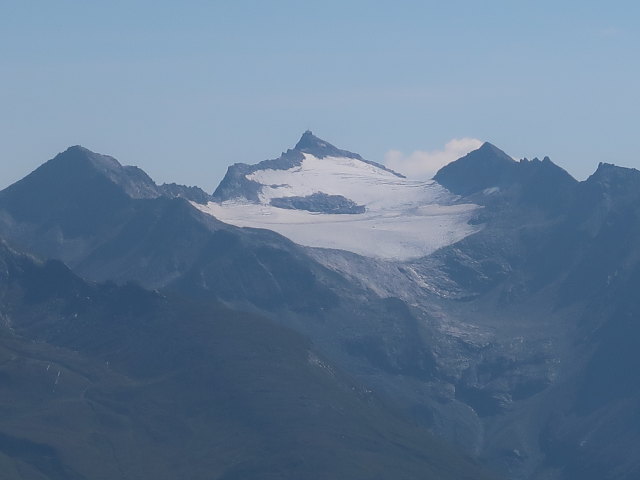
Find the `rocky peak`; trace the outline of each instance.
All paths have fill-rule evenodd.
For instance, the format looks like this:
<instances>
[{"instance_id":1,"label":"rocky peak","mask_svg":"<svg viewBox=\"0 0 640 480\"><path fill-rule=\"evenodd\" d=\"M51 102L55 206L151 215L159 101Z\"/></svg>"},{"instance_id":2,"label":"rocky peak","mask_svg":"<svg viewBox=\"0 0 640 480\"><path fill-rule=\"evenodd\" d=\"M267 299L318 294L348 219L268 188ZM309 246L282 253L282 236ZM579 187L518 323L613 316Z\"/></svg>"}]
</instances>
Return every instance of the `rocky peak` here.
<instances>
[{"instance_id":1,"label":"rocky peak","mask_svg":"<svg viewBox=\"0 0 640 480\"><path fill-rule=\"evenodd\" d=\"M511 182L517 167L517 162L501 150L490 143L486 141L480 148L469 153L463 157L445 166L438 171L434 178L439 183L452 192L462 196L467 196L484 190L488 188L499 187Z\"/></svg>"},{"instance_id":2,"label":"rocky peak","mask_svg":"<svg viewBox=\"0 0 640 480\"><path fill-rule=\"evenodd\" d=\"M300 152L307 153L315 156L318 158L323 158L328 156L352 158L363 160L361 156L355 153L340 149L316 136L310 131L310 130L306 130L303 134L293 149Z\"/></svg>"}]
</instances>

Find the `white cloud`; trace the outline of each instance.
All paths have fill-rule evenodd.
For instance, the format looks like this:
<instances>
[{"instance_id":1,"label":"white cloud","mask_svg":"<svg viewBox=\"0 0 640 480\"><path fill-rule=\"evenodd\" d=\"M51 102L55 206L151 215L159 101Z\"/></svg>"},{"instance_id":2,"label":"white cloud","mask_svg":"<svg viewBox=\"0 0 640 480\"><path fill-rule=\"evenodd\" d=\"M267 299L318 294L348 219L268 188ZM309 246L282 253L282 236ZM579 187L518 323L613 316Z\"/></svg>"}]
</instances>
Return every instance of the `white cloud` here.
<instances>
[{"instance_id":1,"label":"white cloud","mask_svg":"<svg viewBox=\"0 0 640 480\"><path fill-rule=\"evenodd\" d=\"M437 171L445 165L465 155L470 152L479 148L483 143L482 141L474 138L462 138L458 139L453 139L446 143L443 150L422 151L418 150L406 156L402 151L394 150L390 150L385 155L385 165L393 170L403 174L410 178L425 179L429 179L433 177Z\"/></svg>"}]
</instances>

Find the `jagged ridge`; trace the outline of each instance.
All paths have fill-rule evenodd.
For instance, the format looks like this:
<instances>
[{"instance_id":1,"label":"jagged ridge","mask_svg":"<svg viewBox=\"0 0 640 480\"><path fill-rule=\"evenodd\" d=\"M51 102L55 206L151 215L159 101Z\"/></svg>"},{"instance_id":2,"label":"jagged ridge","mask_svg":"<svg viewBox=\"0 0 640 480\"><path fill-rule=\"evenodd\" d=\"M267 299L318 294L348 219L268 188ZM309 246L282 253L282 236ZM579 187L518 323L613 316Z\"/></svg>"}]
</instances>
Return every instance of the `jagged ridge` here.
<instances>
[{"instance_id":1,"label":"jagged ridge","mask_svg":"<svg viewBox=\"0 0 640 480\"><path fill-rule=\"evenodd\" d=\"M343 150L315 136L311 131L307 130L303 134L293 149L289 149L276 159L266 160L253 165L238 163L229 166L225 176L211 196L213 200L219 202L240 198L254 202L258 202L262 187L259 183L247 178L247 176L257 171L266 170L287 170L301 165L305 154L309 154L321 159L327 157L337 157L355 159L390 173L400 178L406 177L380 164L364 159L358 154Z\"/></svg>"}]
</instances>

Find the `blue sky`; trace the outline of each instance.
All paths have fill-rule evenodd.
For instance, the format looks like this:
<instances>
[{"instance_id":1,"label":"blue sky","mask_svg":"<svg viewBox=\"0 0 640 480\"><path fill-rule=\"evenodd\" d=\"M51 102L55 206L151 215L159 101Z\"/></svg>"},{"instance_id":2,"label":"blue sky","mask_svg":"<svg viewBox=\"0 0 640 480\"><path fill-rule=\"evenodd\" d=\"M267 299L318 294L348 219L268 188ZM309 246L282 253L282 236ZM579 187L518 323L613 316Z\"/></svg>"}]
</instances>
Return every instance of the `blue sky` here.
<instances>
[{"instance_id":1,"label":"blue sky","mask_svg":"<svg viewBox=\"0 0 640 480\"><path fill-rule=\"evenodd\" d=\"M454 138L489 140L513 156L548 156L581 180L594 171L599 161L640 168L637 143L640 105L640 6L639 2L459 1L223 1L72 1L0 0L0 129L2 136L0 159L0 188L13 182L70 145L79 144L144 168L157 182L174 181L213 190L231 162L258 162L291 147L306 128L342 148L353 150L374 161L415 161L445 147Z\"/></svg>"}]
</instances>

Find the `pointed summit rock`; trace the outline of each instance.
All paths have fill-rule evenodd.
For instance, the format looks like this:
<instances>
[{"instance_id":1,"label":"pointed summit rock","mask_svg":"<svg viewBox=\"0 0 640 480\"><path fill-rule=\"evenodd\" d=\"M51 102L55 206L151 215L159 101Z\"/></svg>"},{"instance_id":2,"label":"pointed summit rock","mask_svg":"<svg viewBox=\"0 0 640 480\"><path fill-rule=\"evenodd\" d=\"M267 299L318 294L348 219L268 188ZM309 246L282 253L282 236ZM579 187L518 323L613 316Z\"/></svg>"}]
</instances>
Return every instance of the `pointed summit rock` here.
<instances>
[{"instance_id":1,"label":"pointed summit rock","mask_svg":"<svg viewBox=\"0 0 640 480\"><path fill-rule=\"evenodd\" d=\"M212 195L212 199L217 202L221 202L233 199L243 199L252 202L259 202L259 195L264 186L250 178L256 172L268 170L289 170L302 165L306 155L319 159L336 158L354 160L391 174L399 178L405 178L404 176L380 164L362 158L359 154L340 149L313 134L310 130L306 130L293 149L289 149L276 159L265 160L253 165L238 163L229 166L225 176Z\"/></svg>"},{"instance_id":2,"label":"pointed summit rock","mask_svg":"<svg viewBox=\"0 0 640 480\"><path fill-rule=\"evenodd\" d=\"M123 166L113 157L96 153L84 147L77 145L69 148L44 164L27 176L1 193L5 195L14 195L22 191L31 191L38 190L47 192L51 195L64 196L77 189L88 190L89 185L100 189L99 184L103 184L108 188L113 188L132 198L154 198L160 195L154 182L146 173L137 167ZM108 187L105 182L112 184Z\"/></svg>"},{"instance_id":3,"label":"pointed summit rock","mask_svg":"<svg viewBox=\"0 0 640 480\"><path fill-rule=\"evenodd\" d=\"M589 199L595 204L603 201L606 203L614 199L620 204L625 204L638 203L640 200L640 171L636 169L617 166L613 164L601 162L596 171L583 182L581 186L581 193L584 198Z\"/></svg>"},{"instance_id":4,"label":"pointed summit rock","mask_svg":"<svg viewBox=\"0 0 640 480\"><path fill-rule=\"evenodd\" d=\"M405 178L404 176L376 162L370 161L363 158L359 154L344 150L338 148L326 141L316 136L310 130L306 130L303 134L298 142L292 151L309 154L319 158L331 157L348 158L355 159L365 163L376 167L391 173L401 178Z\"/></svg>"},{"instance_id":5,"label":"pointed summit rock","mask_svg":"<svg viewBox=\"0 0 640 480\"><path fill-rule=\"evenodd\" d=\"M438 171L434 178L439 183L452 192L458 195L467 196L491 188L498 187L510 181L517 167L517 162L501 150L490 143L486 141L480 148L469 153L465 156L445 166Z\"/></svg>"},{"instance_id":6,"label":"pointed summit rock","mask_svg":"<svg viewBox=\"0 0 640 480\"><path fill-rule=\"evenodd\" d=\"M363 160L361 156L357 154L344 150L340 149L329 143L317 137L309 130L305 131L293 150L305 153L311 154L318 158L323 158L329 156L335 157L354 158L359 160Z\"/></svg>"},{"instance_id":7,"label":"pointed summit rock","mask_svg":"<svg viewBox=\"0 0 640 480\"><path fill-rule=\"evenodd\" d=\"M0 192L0 209L10 216L12 222L34 222L54 226L67 234L76 234L81 231L99 227L101 222L135 200L163 197L183 197L205 203L209 196L195 187L185 187L177 185L165 185L159 186L140 168L133 166L123 166L113 157L96 153L76 144L45 163L28 175Z\"/></svg>"},{"instance_id":8,"label":"pointed summit rock","mask_svg":"<svg viewBox=\"0 0 640 480\"><path fill-rule=\"evenodd\" d=\"M59 154L50 161L53 163L64 164L64 163L77 166L84 164L90 165L96 169L104 173L111 172L116 172L124 168L116 159L110 156L97 153L90 150L80 145L76 145L68 148L63 152Z\"/></svg>"},{"instance_id":9,"label":"pointed summit rock","mask_svg":"<svg viewBox=\"0 0 640 480\"><path fill-rule=\"evenodd\" d=\"M549 158L517 161L489 142L485 142L480 148L445 166L433 178L450 191L463 197L490 192L503 192L515 197L520 201L550 208L557 202L563 201L566 191L578 182L563 169L552 162Z\"/></svg>"},{"instance_id":10,"label":"pointed summit rock","mask_svg":"<svg viewBox=\"0 0 640 480\"><path fill-rule=\"evenodd\" d=\"M63 232L74 232L88 228L95 224L101 216L122 207L133 198L146 198L158 196L153 181L139 169L128 169L111 157L95 153L83 147L74 146L59 154L19 181L0 192L0 208L10 215L15 222L42 222L48 225L60 226Z\"/></svg>"},{"instance_id":11,"label":"pointed summit rock","mask_svg":"<svg viewBox=\"0 0 640 480\"><path fill-rule=\"evenodd\" d=\"M476 153L476 156L481 154L485 156L492 156L500 158L505 161L514 162L513 158L508 155L498 147L494 145L489 142L485 142L476 150L469 153L471 154Z\"/></svg>"},{"instance_id":12,"label":"pointed summit rock","mask_svg":"<svg viewBox=\"0 0 640 480\"><path fill-rule=\"evenodd\" d=\"M621 184L633 182L640 182L640 171L634 168L622 167L608 163L600 162L596 171L585 181L591 183L612 184Z\"/></svg>"},{"instance_id":13,"label":"pointed summit rock","mask_svg":"<svg viewBox=\"0 0 640 480\"><path fill-rule=\"evenodd\" d=\"M327 143L313 134L311 130L306 130L302 135L300 139L296 145L295 145L294 149L298 150L302 150L306 148L321 147L326 147Z\"/></svg>"}]
</instances>

